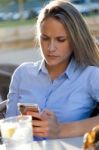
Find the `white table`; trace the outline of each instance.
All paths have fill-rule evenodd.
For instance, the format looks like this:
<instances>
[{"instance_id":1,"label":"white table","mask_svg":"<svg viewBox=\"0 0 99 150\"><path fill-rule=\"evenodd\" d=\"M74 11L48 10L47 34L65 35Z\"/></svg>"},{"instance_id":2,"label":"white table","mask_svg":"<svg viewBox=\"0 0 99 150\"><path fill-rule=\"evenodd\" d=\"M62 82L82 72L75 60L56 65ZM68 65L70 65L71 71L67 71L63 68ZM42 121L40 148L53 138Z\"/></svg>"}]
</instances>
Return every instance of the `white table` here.
<instances>
[{"instance_id":1,"label":"white table","mask_svg":"<svg viewBox=\"0 0 99 150\"><path fill-rule=\"evenodd\" d=\"M76 138L67 138L63 139L51 140L36 142L33 142L33 150L83 150L82 146L83 142L83 137L78 137ZM0 150L5 150L4 145L0 145Z\"/></svg>"}]
</instances>

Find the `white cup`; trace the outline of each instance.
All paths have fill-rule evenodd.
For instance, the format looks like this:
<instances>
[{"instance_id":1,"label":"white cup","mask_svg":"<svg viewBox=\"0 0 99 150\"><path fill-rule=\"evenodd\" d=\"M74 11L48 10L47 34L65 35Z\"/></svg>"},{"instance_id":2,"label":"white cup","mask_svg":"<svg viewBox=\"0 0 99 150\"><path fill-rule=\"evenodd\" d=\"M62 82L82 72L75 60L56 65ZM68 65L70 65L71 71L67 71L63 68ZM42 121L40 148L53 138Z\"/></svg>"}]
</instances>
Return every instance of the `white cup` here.
<instances>
[{"instance_id":1,"label":"white cup","mask_svg":"<svg viewBox=\"0 0 99 150\"><path fill-rule=\"evenodd\" d=\"M32 150L32 141L33 139L32 132L33 134L32 129L32 117L27 115L28 116L19 116L9 117L1 120L0 124L1 130L1 134L4 145L5 143L6 150Z\"/></svg>"}]
</instances>

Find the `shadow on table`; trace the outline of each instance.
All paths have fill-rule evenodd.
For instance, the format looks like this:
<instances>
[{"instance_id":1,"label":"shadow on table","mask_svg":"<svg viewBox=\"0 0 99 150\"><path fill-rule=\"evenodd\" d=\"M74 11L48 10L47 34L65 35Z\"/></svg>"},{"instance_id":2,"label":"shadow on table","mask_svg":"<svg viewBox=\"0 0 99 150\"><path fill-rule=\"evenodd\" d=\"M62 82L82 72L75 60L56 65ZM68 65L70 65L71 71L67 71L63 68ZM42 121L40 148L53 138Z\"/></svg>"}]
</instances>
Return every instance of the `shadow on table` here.
<instances>
[{"instance_id":1,"label":"shadow on table","mask_svg":"<svg viewBox=\"0 0 99 150\"><path fill-rule=\"evenodd\" d=\"M83 137L76 137L72 138L69 138L61 140L64 142L66 139L67 144L69 144L79 148L82 148L83 144Z\"/></svg>"},{"instance_id":2,"label":"shadow on table","mask_svg":"<svg viewBox=\"0 0 99 150\"><path fill-rule=\"evenodd\" d=\"M58 150L56 149L61 150L82 150L82 146L83 142L81 141L83 141L83 137L76 137L78 138L74 137L76 138L68 138L60 139L52 140L48 140L37 142L33 142L33 146L35 149L42 150L40 149L47 150Z\"/></svg>"}]
</instances>

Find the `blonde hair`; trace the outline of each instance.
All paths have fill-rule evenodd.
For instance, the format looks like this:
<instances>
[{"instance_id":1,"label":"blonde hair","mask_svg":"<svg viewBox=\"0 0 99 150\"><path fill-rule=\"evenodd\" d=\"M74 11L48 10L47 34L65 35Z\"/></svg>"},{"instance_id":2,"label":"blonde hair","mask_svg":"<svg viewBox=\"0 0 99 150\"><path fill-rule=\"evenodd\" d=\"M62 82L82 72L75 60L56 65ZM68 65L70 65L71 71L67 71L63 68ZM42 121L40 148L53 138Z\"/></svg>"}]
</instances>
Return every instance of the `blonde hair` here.
<instances>
[{"instance_id":1,"label":"blonde hair","mask_svg":"<svg viewBox=\"0 0 99 150\"><path fill-rule=\"evenodd\" d=\"M70 3L65 0L56 0L52 1L43 8L40 13L38 17L37 24L37 30L39 35L40 27L40 26L42 22L50 17L54 18L61 22L64 26L67 30L68 29L70 36L73 49L73 54L78 65L86 65L99 66L99 51L98 47L95 42L82 16L74 6Z\"/></svg>"}]
</instances>

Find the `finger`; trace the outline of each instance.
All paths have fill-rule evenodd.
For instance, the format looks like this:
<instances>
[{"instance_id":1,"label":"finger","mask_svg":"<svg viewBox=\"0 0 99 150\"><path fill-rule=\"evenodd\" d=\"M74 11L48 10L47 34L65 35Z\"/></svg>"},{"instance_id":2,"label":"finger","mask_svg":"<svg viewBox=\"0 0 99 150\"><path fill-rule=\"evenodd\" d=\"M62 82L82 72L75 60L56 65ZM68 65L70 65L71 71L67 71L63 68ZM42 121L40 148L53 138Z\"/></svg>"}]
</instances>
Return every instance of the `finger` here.
<instances>
[{"instance_id":1,"label":"finger","mask_svg":"<svg viewBox=\"0 0 99 150\"><path fill-rule=\"evenodd\" d=\"M35 112L27 111L27 115L31 115L33 119L36 119L41 120L41 118L40 114Z\"/></svg>"},{"instance_id":2,"label":"finger","mask_svg":"<svg viewBox=\"0 0 99 150\"><path fill-rule=\"evenodd\" d=\"M34 126L47 127L48 127L48 121L46 119L45 121L39 120L33 120L32 123L33 127Z\"/></svg>"},{"instance_id":3,"label":"finger","mask_svg":"<svg viewBox=\"0 0 99 150\"><path fill-rule=\"evenodd\" d=\"M45 109L42 113L47 114L45 115L51 116L55 114L47 109Z\"/></svg>"},{"instance_id":4,"label":"finger","mask_svg":"<svg viewBox=\"0 0 99 150\"><path fill-rule=\"evenodd\" d=\"M33 136L42 137L43 138L47 138L48 136L48 134L44 133L33 133Z\"/></svg>"},{"instance_id":5,"label":"finger","mask_svg":"<svg viewBox=\"0 0 99 150\"><path fill-rule=\"evenodd\" d=\"M45 110L41 113L41 117L44 121L44 118L46 120L50 120L48 119L54 118L55 114L52 112L48 110Z\"/></svg>"},{"instance_id":6,"label":"finger","mask_svg":"<svg viewBox=\"0 0 99 150\"><path fill-rule=\"evenodd\" d=\"M47 137L49 132L48 133L48 128L35 127L33 129L33 135L45 137Z\"/></svg>"},{"instance_id":7,"label":"finger","mask_svg":"<svg viewBox=\"0 0 99 150\"><path fill-rule=\"evenodd\" d=\"M33 130L34 133L46 133L44 132L48 133L49 129L46 127L47 128L39 127L34 127Z\"/></svg>"}]
</instances>

